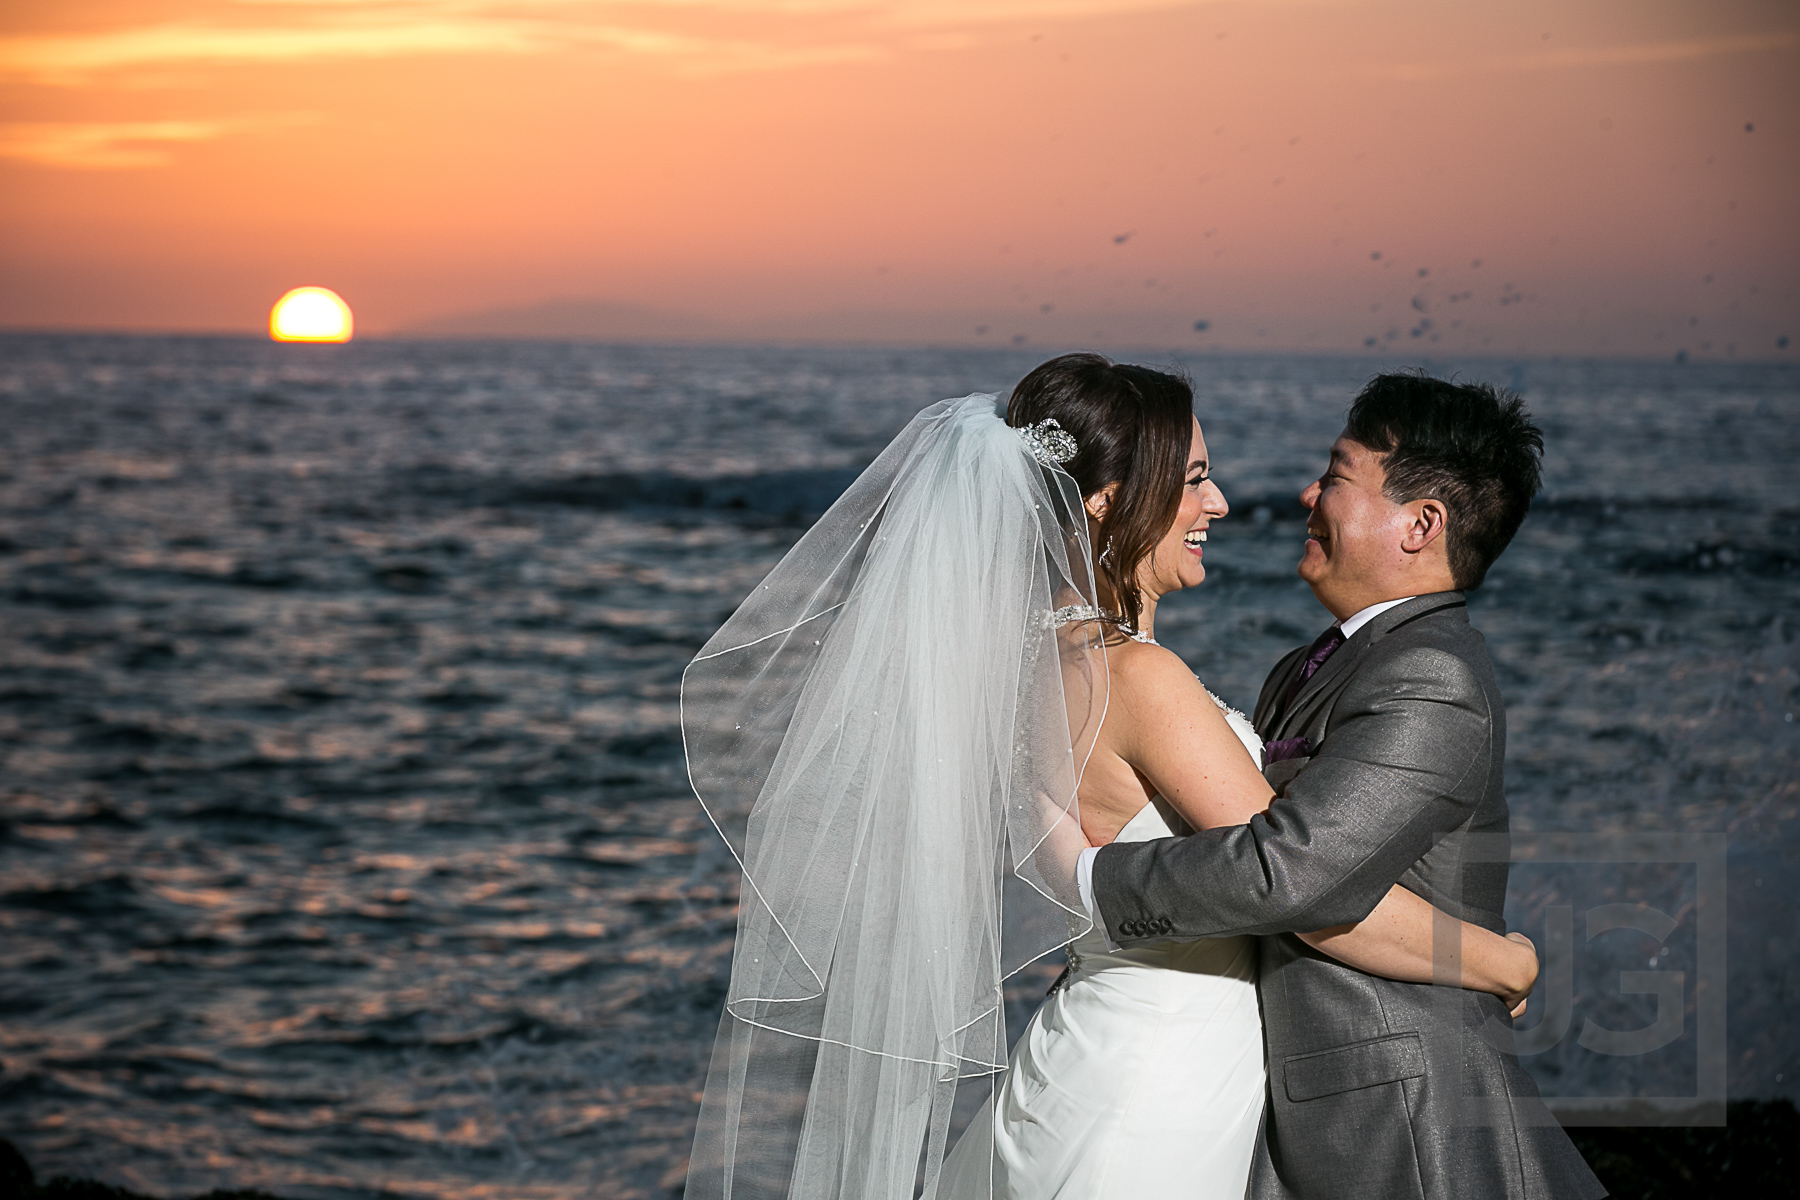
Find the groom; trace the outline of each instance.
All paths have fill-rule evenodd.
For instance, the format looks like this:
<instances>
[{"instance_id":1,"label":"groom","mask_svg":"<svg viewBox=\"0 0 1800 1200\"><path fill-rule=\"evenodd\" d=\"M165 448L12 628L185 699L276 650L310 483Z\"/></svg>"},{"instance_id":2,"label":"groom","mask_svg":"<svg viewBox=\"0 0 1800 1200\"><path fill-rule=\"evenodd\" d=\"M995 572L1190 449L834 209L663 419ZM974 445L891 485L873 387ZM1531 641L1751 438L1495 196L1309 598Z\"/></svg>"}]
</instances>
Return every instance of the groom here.
<instances>
[{"instance_id":1,"label":"groom","mask_svg":"<svg viewBox=\"0 0 1800 1200\"><path fill-rule=\"evenodd\" d=\"M1144 843L1116 843L1082 854L1083 895L1116 943L1258 933L1269 1096L1247 1195L1255 1200L1360 1200L1599 1197L1605 1191L1544 1107L1516 1058L1495 1050L1476 1030L1508 1021L1500 998L1464 991L1449 1021L1439 989L1370 976L1325 956L1293 935L1360 922L1397 881L1449 913L1502 932L1507 864L1457 861L1459 833L1503 833L1509 826L1502 778L1506 716L1482 638L1467 622L1465 599L1516 532L1538 487L1542 437L1519 402L1489 388L1394 373L1376 377L1354 401L1324 476L1304 490L1309 536L1298 571L1337 622L1311 646L1290 652L1268 677L1253 714L1276 799L1248 824ZM1479 1120L1458 1112L1463 1097L1484 1097Z\"/></svg>"}]
</instances>

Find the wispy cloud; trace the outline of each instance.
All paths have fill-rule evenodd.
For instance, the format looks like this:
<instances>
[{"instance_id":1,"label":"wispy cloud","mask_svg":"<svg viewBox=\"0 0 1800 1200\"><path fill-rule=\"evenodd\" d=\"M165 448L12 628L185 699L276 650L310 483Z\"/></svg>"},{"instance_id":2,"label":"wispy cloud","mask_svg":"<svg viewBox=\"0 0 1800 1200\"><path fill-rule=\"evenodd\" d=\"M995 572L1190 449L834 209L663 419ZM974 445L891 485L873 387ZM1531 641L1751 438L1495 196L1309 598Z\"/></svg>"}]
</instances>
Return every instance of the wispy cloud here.
<instances>
[{"instance_id":1,"label":"wispy cloud","mask_svg":"<svg viewBox=\"0 0 1800 1200\"><path fill-rule=\"evenodd\" d=\"M0 125L0 157L56 167L90 169L139 168L161 166L173 161L169 150L172 145L210 140L238 130L242 123L230 121L167 121L99 123L81 122L23 122Z\"/></svg>"},{"instance_id":2,"label":"wispy cloud","mask_svg":"<svg viewBox=\"0 0 1800 1200\"><path fill-rule=\"evenodd\" d=\"M665 30L541 20L473 17L406 21L343 19L302 26L241 29L175 24L85 35L26 36L0 39L0 76L22 77L41 83L81 86L123 69L211 64L290 63L338 59L463 55L524 55L580 49L600 49L663 59L704 70L754 70L868 58L880 52L872 44L778 45L700 38Z\"/></svg>"},{"instance_id":3,"label":"wispy cloud","mask_svg":"<svg viewBox=\"0 0 1800 1200\"><path fill-rule=\"evenodd\" d=\"M86 34L18 36L0 40L0 75L24 76L41 82L78 83L99 74L124 68L209 63L287 62L328 58L375 58L422 54L523 53L546 48L543 32L528 22L486 19L369 20L347 13L335 19L302 26L230 28L192 24L171 24Z\"/></svg>"},{"instance_id":4,"label":"wispy cloud","mask_svg":"<svg viewBox=\"0 0 1800 1200\"><path fill-rule=\"evenodd\" d=\"M1789 30L1769 33L1621 46L1556 49L1518 56L1492 56L1470 60L1424 64L1400 64L1371 68L1368 73L1374 77L1404 81L1424 81L1476 73L1525 72L1594 67L1667 64L1725 55L1780 50L1800 45L1800 35Z\"/></svg>"},{"instance_id":5,"label":"wispy cloud","mask_svg":"<svg viewBox=\"0 0 1800 1200\"><path fill-rule=\"evenodd\" d=\"M848 0L238 0L247 24L180 22L77 33L0 36L0 76L68 86L91 84L121 72L169 67L453 55L529 55L596 49L663 60L682 70L705 72L770 69L878 57L896 32L955 31L997 24L1106 17L1196 7L1204 0ZM695 25L741 26L761 18L778 18L778 34L736 39L693 33ZM1266 0L1279 3L1336 3L1342 0ZM824 26L808 18L831 18Z\"/></svg>"},{"instance_id":6,"label":"wispy cloud","mask_svg":"<svg viewBox=\"0 0 1800 1200\"><path fill-rule=\"evenodd\" d=\"M900 23L988 22L998 20L1047 20L1130 14L1224 3L1242 3L1246 0L236 0L241 5L261 7L409 10L465 13L513 10L539 13L552 8L629 12L641 15L657 12L708 12L722 17L851 15ZM1343 5L1354 0L1247 0L1254 3L1285 6Z\"/></svg>"}]
</instances>

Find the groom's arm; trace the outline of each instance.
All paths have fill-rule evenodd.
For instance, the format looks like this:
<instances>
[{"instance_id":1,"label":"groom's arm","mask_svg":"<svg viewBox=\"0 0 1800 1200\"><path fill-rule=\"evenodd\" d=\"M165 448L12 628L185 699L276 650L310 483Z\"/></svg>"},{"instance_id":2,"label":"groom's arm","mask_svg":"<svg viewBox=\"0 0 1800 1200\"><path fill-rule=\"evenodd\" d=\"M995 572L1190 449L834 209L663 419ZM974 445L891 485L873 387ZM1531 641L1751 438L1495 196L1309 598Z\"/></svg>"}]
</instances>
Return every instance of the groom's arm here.
<instances>
[{"instance_id":1,"label":"groom's arm","mask_svg":"<svg viewBox=\"0 0 1800 1200\"><path fill-rule=\"evenodd\" d=\"M1364 666L1335 703L1331 731L1306 767L1267 808L1245 825L1204 830L1187 837L1103 846L1091 861L1093 897L1109 936L1122 944L1155 937L1185 938L1317 930L1362 921L1404 872L1432 847L1434 835L1460 827L1487 784L1495 725L1478 679L1460 658L1439 649L1414 646Z\"/></svg>"}]
</instances>

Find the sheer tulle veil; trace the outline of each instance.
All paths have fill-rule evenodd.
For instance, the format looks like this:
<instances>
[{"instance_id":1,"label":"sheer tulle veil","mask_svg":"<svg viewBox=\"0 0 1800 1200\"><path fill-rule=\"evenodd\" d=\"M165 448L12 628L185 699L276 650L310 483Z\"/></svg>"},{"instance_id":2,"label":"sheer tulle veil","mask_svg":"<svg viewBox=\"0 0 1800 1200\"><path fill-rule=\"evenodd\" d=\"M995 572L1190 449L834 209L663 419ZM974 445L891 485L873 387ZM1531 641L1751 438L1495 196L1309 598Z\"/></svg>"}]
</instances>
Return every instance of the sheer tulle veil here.
<instances>
[{"instance_id":1,"label":"sheer tulle veil","mask_svg":"<svg viewBox=\"0 0 1800 1200\"><path fill-rule=\"evenodd\" d=\"M1095 604L1085 517L1075 482L996 415L994 396L975 395L926 407L803 537L697 655L683 676L682 724L692 786L744 869L730 989L706 1084L687 1185L687 1200L896 1200L935 1196L958 1080L1003 1070L1008 1056L1002 992L1006 978L1087 929L1074 879L1077 782L1106 706L1104 649L1091 622L1056 627L1056 608Z\"/></svg>"}]
</instances>

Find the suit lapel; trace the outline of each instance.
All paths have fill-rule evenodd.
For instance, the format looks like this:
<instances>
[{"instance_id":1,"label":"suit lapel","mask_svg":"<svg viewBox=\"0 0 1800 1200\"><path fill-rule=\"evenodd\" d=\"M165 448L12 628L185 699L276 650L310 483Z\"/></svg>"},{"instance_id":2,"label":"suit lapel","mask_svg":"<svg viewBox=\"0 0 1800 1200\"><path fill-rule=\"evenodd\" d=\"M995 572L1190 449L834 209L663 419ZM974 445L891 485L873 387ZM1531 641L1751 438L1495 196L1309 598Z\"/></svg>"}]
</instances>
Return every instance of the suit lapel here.
<instances>
[{"instance_id":1,"label":"suit lapel","mask_svg":"<svg viewBox=\"0 0 1800 1200\"><path fill-rule=\"evenodd\" d=\"M1401 626L1445 609L1466 607L1463 593L1453 591L1419 596L1385 611L1367 622L1335 652L1303 686L1279 718L1279 732L1287 732L1295 723L1294 718L1306 710L1313 698L1319 695L1336 680L1348 674L1371 645ZM1284 673L1284 679L1291 681L1298 665Z\"/></svg>"},{"instance_id":2,"label":"suit lapel","mask_svg":"<svg viewBox=\"0 0 1800 1200\"><path fill-rule=\"evenodd\" d=\"M1307 647L1303 646L1291 651L1279 661L1266 679L1253 713L1252 724L1264 740L1271 740L1274 735L1273 725L1282 718L1281 701L1305 660Z\"/></svg>"}]
</instances>

